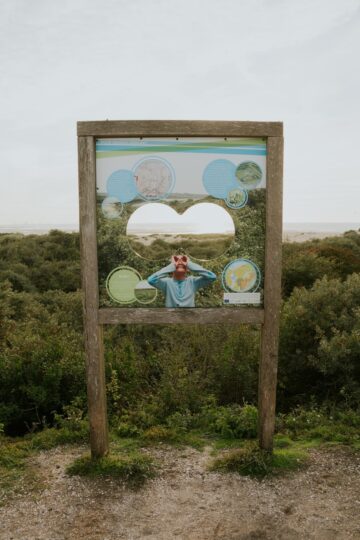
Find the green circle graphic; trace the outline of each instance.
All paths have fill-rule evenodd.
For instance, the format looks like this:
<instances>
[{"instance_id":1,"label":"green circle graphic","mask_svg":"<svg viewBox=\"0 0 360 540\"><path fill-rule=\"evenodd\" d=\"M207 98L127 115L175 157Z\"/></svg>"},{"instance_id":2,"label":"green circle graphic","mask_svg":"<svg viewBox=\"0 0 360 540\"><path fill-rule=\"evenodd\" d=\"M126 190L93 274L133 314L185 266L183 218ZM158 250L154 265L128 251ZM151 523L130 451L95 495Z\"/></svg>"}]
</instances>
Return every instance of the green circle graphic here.
<instances>
[{"instance_id":1,"label":"green circle graphic","mask_svg":"<svg viewBox=\"0 0 360 540\"><path fill-rule=\"evenodd\" d=\"M112 270L108 276L106 282L106 289L111 299L118 303L128 304L136 301L135 292L135 287L141 280L141 276L137 271L130 267L122 266L123 267L118 267Z\"/></svg>"}]
</instances>

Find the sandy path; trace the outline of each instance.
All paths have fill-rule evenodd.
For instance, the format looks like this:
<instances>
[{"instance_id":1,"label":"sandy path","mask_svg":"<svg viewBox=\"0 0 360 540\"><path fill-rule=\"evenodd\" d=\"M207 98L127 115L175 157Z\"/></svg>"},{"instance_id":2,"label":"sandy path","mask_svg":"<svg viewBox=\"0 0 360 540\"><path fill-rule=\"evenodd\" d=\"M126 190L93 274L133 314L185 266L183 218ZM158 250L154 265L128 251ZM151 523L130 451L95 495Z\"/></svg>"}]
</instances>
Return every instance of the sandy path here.
<instances>
[{"instance_id":1,"label":"sandy path","mask_svg":"<svg viewBox=\"0 0 360 540\"><path fill-rule=\"evenodd\" d=\"M285 477L259 481L232 475L222 475L205 471L209 458L209 449L199 452L189 448L182 450L165 447L148 451L161 462L160 475L137 491L126 488L119 482L111 480L91 480L65 476L64 467L85 449L77 447L42 452L33 462L46 483L42 491L29 494L21 493L0 510L0 540L107 540L120 539L171 540L239 540L272 539L276 540L317 539L330 540L335 539L360 538L360 458L344 450L312 451L310 468Z\"/></svg>"}]
</instances>

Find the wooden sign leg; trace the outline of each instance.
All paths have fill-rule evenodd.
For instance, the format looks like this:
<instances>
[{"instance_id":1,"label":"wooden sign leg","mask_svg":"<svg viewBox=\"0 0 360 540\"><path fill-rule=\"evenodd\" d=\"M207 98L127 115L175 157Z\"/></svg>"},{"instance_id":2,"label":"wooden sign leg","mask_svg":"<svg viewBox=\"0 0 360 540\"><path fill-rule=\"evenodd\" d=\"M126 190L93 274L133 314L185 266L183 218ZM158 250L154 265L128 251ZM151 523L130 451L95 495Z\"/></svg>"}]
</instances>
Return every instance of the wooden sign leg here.
<instances>
[{"instance_id":1,"label":"wooden sign leg","mask_svg":"<svg viewBox=\"0 0 360 540\"><path fill-rule=\"evenodd\" d=\"M277 330L272 323L272 321L267 321L265 316L265 321L261 333L261 354L259 370L259 390L258 394L259 414L259 443L260 447L266 450L271 451L273 447L273 439L275 424L276 397L278 348Z\"/></svg>"},{"instance_id":2,"label":"wooden sign leg","mask_svg":"<svg viewBox=\"0 0 360 540\"><path fill-rule=\"evenodd\" d=\"M273 446L273 437L275 425L275 416L279 331L279 327L281 300L282 229L282 187L283 165L283 137L268 137L267 144L266 229L264 299L264 321L261 338L261 354L259 370L259 385L258 396L259 418L259 444L261 448L271 451Z\"/></svg>"},{"instance_id":3,"label":"wooden sign leg","mask_svg":"<svg viewBox=\"0 0 360 540\"><path fill-rule=\"evenodd\" d=\"M95 318L88 315L86 323L85 337L87 386L88 404L88 409L90 428L90 437L91 453L93 458L101 457L107 454L109 450L107 414L106 392L104 358L103 345L103 327L97 324Z\"/></svg>"},{"instance_id":4,"label":"wooden sign leg","mask_svg":"<svg viewBox=\"0 0 360 540\"><path fill-rule=\"evenodd\" d=\"M103 331L98 322L98 310L99 306L98 289L97 247L96 230L96 189L95 166L95 146L93 137L79 137L78 142L79 170L80 229L81 264L82 270L82 286L84 294L84 318L88 408L90 427L90 434L91 452L93 458L104 456L109 451L104 360L103 347Z\"/></svg>"}]
</instances>

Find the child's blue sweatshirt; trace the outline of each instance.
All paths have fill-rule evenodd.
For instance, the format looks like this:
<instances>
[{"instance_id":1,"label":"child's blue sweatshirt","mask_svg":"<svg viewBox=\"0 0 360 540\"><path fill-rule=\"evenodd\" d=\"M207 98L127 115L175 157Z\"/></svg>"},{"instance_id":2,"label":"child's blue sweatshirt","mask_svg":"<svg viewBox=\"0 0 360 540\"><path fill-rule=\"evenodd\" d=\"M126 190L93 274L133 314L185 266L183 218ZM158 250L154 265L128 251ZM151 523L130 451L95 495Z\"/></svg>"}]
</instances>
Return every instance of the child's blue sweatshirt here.
<instances>
[{"instance_id":1,"label":"child's blue sweatshirt","mask_svg":"<svg viewBox=\"0 0 360 540\"><path fill-rule=\"evenodd\" d=\"M188 269L200 275L196 276L188 276L183 280L177 280L167 274L175 273L175 266L173 262L147 278L148 283L160 290L165 294L165 306L170 308L183 307L195 307L195 294L197 290L212 283L216 279L216 275L212 272L207 270L195 263L188 261Z\"/></svg>"}]
</instances>

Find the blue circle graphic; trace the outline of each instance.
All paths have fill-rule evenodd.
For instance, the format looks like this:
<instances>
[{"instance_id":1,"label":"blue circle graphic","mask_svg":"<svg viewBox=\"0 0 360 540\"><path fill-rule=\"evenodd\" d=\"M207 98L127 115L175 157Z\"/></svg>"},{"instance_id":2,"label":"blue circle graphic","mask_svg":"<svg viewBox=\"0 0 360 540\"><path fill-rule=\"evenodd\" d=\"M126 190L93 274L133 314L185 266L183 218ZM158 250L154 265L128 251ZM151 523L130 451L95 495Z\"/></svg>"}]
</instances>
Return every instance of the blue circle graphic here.
<instances>
[{"instance_id":1,"label":"blue circle graphic","mask_svg":"<svg viewBox=\"0 0 360 540\"><path fill-rule=\"evenodd\" d=\"M124 203L132 201L138 194L135 181L133 175L132 171L120 169L121 170L114 171L109 177L107 181L107 192L109 196L117 198L120 202Z\"/></svg>"},{"instance_id":2,"label":"blue circle graphic","mask_svg":"<svg viewBox=\"0 0 360 540\"><path fill-rule=\"evenodd\" d=\"M226 199L228 192L233 188L238 187L235 174L236 170L236 166L231 161L223 159L217 159L208 164L203 173L203 184L207 192L213 197L221 199Z\"/></svg>"}]
</instances>

